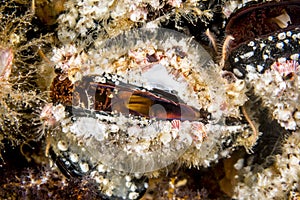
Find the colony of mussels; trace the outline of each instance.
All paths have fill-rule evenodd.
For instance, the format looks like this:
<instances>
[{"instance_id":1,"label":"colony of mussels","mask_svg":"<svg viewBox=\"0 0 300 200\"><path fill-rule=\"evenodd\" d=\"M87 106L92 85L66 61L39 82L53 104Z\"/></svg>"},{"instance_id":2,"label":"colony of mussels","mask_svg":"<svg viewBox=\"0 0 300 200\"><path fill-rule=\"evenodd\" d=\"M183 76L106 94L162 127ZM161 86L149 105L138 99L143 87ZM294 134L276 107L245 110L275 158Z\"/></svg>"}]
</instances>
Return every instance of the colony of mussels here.
<instances>
[{"instance_id":1,"label":"colony of mussels","mask_svg":"<svg viewBox=\"0 0 300 200\"><path fill-rule=\"evenodd\" d=\"M0 0L0 137L0 199L140 199L146 200L157 199L299 199L300 153L300 72L299 61L300 33L299 24L300 1L252 1L156 0L122 1L108 0L14 0L10 1Z\"/></svg>"}]
</instances>

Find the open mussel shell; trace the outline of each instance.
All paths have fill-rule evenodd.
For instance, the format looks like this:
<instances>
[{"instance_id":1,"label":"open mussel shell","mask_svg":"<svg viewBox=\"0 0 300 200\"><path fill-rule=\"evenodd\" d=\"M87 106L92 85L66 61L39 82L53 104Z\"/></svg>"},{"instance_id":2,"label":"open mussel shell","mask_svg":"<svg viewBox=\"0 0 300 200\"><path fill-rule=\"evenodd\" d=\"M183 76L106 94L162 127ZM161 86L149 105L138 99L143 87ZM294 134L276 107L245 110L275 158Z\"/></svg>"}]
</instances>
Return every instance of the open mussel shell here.
<instances>
[{"instance_id":1,"label":"open mussel shell","mask_svg":"<svg viewBox=\"0 0 300 200\"><path fill-rule=\"evenodd\" d=\"M70 129L73 134L88 138L84 140L87 148L96 159L116 170L141 173L158 170L169 165L178 159L191 145L193 140L192 133L200 123L205 123L209 120L219 120L219 113L208 113L208 108L215 103L214 96L218 89L211 89L216 85L207 82L214 70L210 56L202 47L192 39L180 33L166 29L138 29L120 35L105 42L96 49L91 59L94 67L82 72L84 77L76 85L72 96L79 96L78 102L84 102L82 97L87 97L91 103L84 103L84 109L92 110L96 113L94 117L73 116L73 123Z\"/></svg>"},{"instance_id":2,"label":"open mussel shell","mask_svg":"<svg viewBox=\"0 0 300 200\"><path fill-rule=\"evenodd\" d=\"M295 27L299 26L300 22L298 15L300 11L300 2L296 0L290 0L292 1L268 2L260 3L252 5L248 5L241 8L232 13L226 25L225 31L226 35L232 35L234 39L229 46L230 50L237 48L241 44L246 43L254 39L266 37L275 33L284 30L294 29Z\"/></svg>"},{"instance_id":3,"label":"open mussel shell","mask_svg":"<svg viewBox=\"0 0 300 200\"><path fill-rule=\"evenodd\" d=\"M203 47L191 38L177 32L166 29L139 29L124 33L101 44L97 44L86 53L76 54L75 59L69 54L69 59L57 64L56 69L57 76L53 80L50 97L53 103L45 109L45 113L50 113L50 120L46 124L53 124L57 127L53 131L51 139L52 156L61 170L68 176L90 176L98 183L102 193L108 196L116 196L135 199L146 187L145 173L156 171L177 162L198 165L207 165L218 158L220 146L232 132L236 133L241 131L245 126L239 124L231 129L226 129L226 116L223 105L228 105L222 74ZM67 69L82 54L88 59L80 59L80 65Z\"/></svg>"},{"instance_id":4,"label":"open mussel shell","mask_svg":"<svg viewBox=\"0 0 300 200\"><path fill-rule=\"evenodd\" d=\"M53 103L43 110L51 115L46 124L54 124L58 128L53 129L51 140L52 157L66 176L90 176L100 185L101 193L109 197L118 197L135 199L146 189L147 181L143 174L147 172L152 172L166 167L177 161L188 149L197 149L203 158L214 153L219 147L209 147L216 143L216 138L221 137L222 131L215 133L219 126L225 123L221 104L226 100L222 76L203 47L191 38L175 31L164 29L140 29L126 32L101 44L97 44L86 53L76 54L77 58L83 54L87 59L81 59L81 65L67 69L59 66L73 67L67 63L72 59L56 64L57 76L53 79L50 97ZM217 125L210 130L206 130L206 124ZM210 142L206 146L201 146L204 139ZM206 139L206 134L215 136Z\"/></svg>"}]
</instances>

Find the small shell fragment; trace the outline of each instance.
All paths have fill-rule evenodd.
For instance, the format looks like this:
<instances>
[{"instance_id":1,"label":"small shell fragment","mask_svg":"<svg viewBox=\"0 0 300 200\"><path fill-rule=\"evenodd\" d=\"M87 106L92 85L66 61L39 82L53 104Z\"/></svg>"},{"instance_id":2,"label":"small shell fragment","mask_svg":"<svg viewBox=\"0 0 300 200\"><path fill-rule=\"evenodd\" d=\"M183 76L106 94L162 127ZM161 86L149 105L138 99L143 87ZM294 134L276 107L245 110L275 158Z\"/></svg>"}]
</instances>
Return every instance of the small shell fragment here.
<instances>
[{"instance_id":1,"label":"small shell fragment","mask_svg":"<svg viewBox=\"0 0 300 200\"><path fill-rule=\"evenodd\" d=\"M57 146L60 151L67 151L68 149L68 145L65 141L61 140L59 142L58 140Z\"/></svg>"},{"instance_id":2,"label":"small shell fragment","mask_svg":"<svg viewBox=\"0 0 300 200\"><path fill-rule=\"evenodd\" d=\"M85 173L89 171L89 165L86 163L79 163L80 168L83 173Z\"/></svg>"}]
</instances>

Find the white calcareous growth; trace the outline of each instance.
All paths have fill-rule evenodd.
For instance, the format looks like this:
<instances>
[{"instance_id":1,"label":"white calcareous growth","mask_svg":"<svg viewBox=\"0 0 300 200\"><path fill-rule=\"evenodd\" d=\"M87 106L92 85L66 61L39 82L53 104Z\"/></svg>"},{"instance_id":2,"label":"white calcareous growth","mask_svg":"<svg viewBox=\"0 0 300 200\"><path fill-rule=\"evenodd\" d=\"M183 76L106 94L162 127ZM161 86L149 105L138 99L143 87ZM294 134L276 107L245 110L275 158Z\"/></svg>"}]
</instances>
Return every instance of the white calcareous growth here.
<instances>
[{"instance_id":1,"label":"white calcareous growth","mask_svg":"<svg viewBox=\"0 0 300 200\"><path fill-rule=\"evenodd\" d=\"M282 147L282 154L279 154L273 157L274 163L272 166L265 168L261 166L257 166L256 165L257 169L250 170L248 166L244 167L240 166L235 169L238 169L240 174L239 179L240 179L236 186L234 190L234 194L233 198L240 199L287 199L287 197L299 188L300 168L299 169L300 155L300 135L299 131L294 132L287 138ZM260 171L257 174L256 171ZM241 161L239 159L238 163Z\"/></svg>"},{"instance_id":2,"label":"white calcareous growth","mask_svg":"<svg viewBox=\"0 0 300 200\"><path fill-rule=\"evenodd\" d=\"M107 137L108 133L108 129L107 125L100 122L96 119L87 117L81 117L70 127L70 131L75 134L79 137L82 137L87 138L93 136L98 140L101 141L105 139ZM110 128L114 131L117 129L113 124Z\"/></svg>"}]
</instances>

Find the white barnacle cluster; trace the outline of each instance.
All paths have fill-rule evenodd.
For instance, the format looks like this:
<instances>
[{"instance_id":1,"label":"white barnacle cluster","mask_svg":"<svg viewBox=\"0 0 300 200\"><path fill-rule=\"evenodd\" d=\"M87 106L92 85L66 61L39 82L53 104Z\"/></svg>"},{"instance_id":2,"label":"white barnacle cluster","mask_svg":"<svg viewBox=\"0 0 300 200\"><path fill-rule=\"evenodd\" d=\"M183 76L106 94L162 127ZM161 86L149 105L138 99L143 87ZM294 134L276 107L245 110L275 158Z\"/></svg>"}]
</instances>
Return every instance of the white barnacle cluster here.
<instances>
[{"instance_id":1,"label":"white barnacle cluster","mask_svg":"<svg viewBox=\"0 0 300 200\"><path fill-rule=\"evenodd\" d=\"M299 84L298 61L298 57L296 60L292 59L288 61L281 61L281 58L278 58L265 73L258 75L257 78L252 80L255 93L262 97L264 105L271 109L272 116L285 128L289 130L296 130L297 127L299 127L299 118L298 114L299 110L298 101L300 93L299 92ZM280 69L283 67L284 69L293 68L293 70L285 71L284 72ZM294 58L296 54L294 54L289 57Z\"/></svg>"},{"instance_id":2,"label":"white barnacle cluster","mask_svg":"<svg viewBox=\"0 0 300 200\"><path fill-rule=\"evenodd\" d=\"M223 78L224 78L224 85L226 97L226 101L222 103L222 111L226 116L237 117L238 117L240 113L239 106L243 106L248 99L246 95L247 88L244 80L238 79L236 77L233 73L226 71L222 72L219 73L221 73Z\"/></svg>"},{"instance_id":3,"label":"white barnacle cluster","mask_svg":"<svg viewBox=\"0 0 300 200\"><path fill-rule=\"evenodd\" d=\"M55 69L57 69L60 71L60 75L59 80L65 80L67 77L73 84L77 81L81 80L82 76L82 69L84 69L84 63L86 63L88 56L83 50L76 45L74 44L65 44L60 48L54 47L52 51L52 55L51 60L55 65Z\"/></svg>"},{"instance_id":4,"label":"white barnacle cluster","mask_svg":"<svg viewBox=\"0 0 300 200\"><path fill-rule=\"evenodd\" d=\"M238 132L242 132L245 127L239 125L235 127L228 127L217 125L208 124L203 128L205 128L207 136L202 143L198 143L194 140L194 145L189 148L181 158L180 156L180 161L186 164L187 166L192 167L192 166L197 167L201 166L205 167L209 167L213 163L217 161L223 157L229 156L232 151L232 147L222 149L219 145L224 144L231 141L230 137L227 136ZM229 130L234 129L236 130Z\"/></svg>"},{"instance_id":5,"label":"white barnacle cluster","mask_svg":"<svg viewBox=\"0 0 300 200\"><path fill-rule=\"evenodd\" d=\"M97 39L96 43L101 42L106 38L115 36L125 31L142 26L151 27L158 27L161 21L169 20L175 17L176 25L182 16L192 23L194 23L200 20L207 24L207 23L213 19L213 9L202 9L198 6L201 0L189 0L185 1L177 0L167 0L163 1L153 0L141 0L137 1L123 0L119 1L111 0L107 1L103 0L99 1L93 0L77 0L75 1L67 1L65 4L65 13L61 14L58 19L59 26L58 29L58 36L60 41L64 43L74 41L79 37L86 38L90 38L84 42L91 43L93 39L88 37L94 34L97 34ZM178 24L176 28L180 28Z\"/></svg>"},{"instance_id":6,"label":"white barnacle cluster","mask_svg":"<svg viewBox=\"0 0 300 200\"><path fill-rule=\"evenodd\" d=\"M253 87L255 95L259 96L263 100L263 104L269 109L272 116L275 119L281 124L281 126L288 130L296 130L299 125L299 103L298 105L299 97L299 52L293 45L298 46L299 36L297 29L291 31L281 32L262 40L249 42L248 46L252 46L260 49L261 54L255 56L253 57L261 56L258 61L246 64L243 64L246 71L246 83ZM288 51L281 57L275 54L278 51L283 52ZM244 55L240 55L239 60L248 58L240 58ZM237 77L239 74L237 71Z\"/></svg>"},{"instance_id":7,"label":"white barnacle cluster","mask_svg":"<svg viewBox=\"0 0 300 200\"><path fill-rule=\"evenodd\" d=\"M140 188L146 188L148 187L147 183L143 183L138 181L144 179L138 174L125 174L119 173L117 172L113 173L102 164L98 164L98 165L94 171L92 171L90 176L99 184L102 191L106 196L111 197L117 193L119 198L128 199L138 199L140 196ZM105 172L107 173L107 169L109 172L109 176L103 176L104 171Z\"/></svg>"},{"instance_id":8,"label":"white barnacle cluster","mask_svg":"<svg viewBox=\"0 0 300 200\"><path fill-rule=\"evenodd\" d=\"M49 103L44 106L40 113L40 119L45 127L49 127L53 126L59 121L63 120L65 117L65 110L63 106L60 104L55 106L54 107L52 103Z\"/></svg>"},{"instance_id":9,"label":"white barnacle cluster","mask_svg":"<svg viewBox=\"0 0 300 200\"><path fill-rule=\"evenodd\" d=\"M99 37L105 38L114 36L118 34L123 30L127 30L136 26L139 21L143 23L147 22L149 9L156 10L162 6L158 0L144 0L132 2L128 0L116 1L112 0L108 1L101 0L103 1L88 0L84 1L79 0L77 1L68 1L65 6L67 12L61 15L58 20L59 22L58 33L59 39L63 42L68 42L73 41L78 37L85 37L92 33L90 31L96 31Z\"/></svg>"},{"instance_id":10,"label":"white barnacle cluster","mask_svg":"<svg viewBox=\"0 0 300 200\"><path fill-rule=\"evenodd\" d=\"M299 156L300 148L300 135L298 131L291 134L284 143L282 147L282 154L275 155L275 162L272 166L265 168L260 168L259 166L254 169L250 166L242 167L244 168L239 169L239 181L237 185L234 190L235 194L233 198L240 199L285 199L289 197L293 199L291 195L299 190L299 180L300 170L299 166L300 162L300 154Z\"/></svg>"},{"instance_id":11,"label":"white barnacle cluster","mask_svg":"<svg viewBox=\"0 0 300 200\"><path fill-rule=\"evenodd\" d=\"M126 199L136 199L140 196L140 192L145 190L147 186L143 177L139 174L130 173L114 169L110 164L100 162L105 161L96 156L106 156L104 155L99 155L102 153L95 154L96 151L91 151L96 147L92 145L97 145L95 141L102 141L106 139L102 134L112 134L119 131L119 127L115 124L108 124L106 127L99 119L84 117L78 117L78 120L74 124L69 118L64 115L65 114L61 108L61 104L51 107L52 116L60 116L60 125L62 129L60 134L55 134L55 137L51 138L52 147L51 148L58 156L65 166L71 166L69 173L79 175L86 175L97 184L102 194L108 197L116 197ZM111 148L104 152L111 154L115 151ZM119 158L113 157L111 161ZM99 148L100 153L103 149ZM98 138L102 135L104 138ZM105 132L106 128L110 129ZM119 119L113 118L113 119L117 120ZM109 146L103 146L106 148Z\"/></svg>"}]
</instances>

